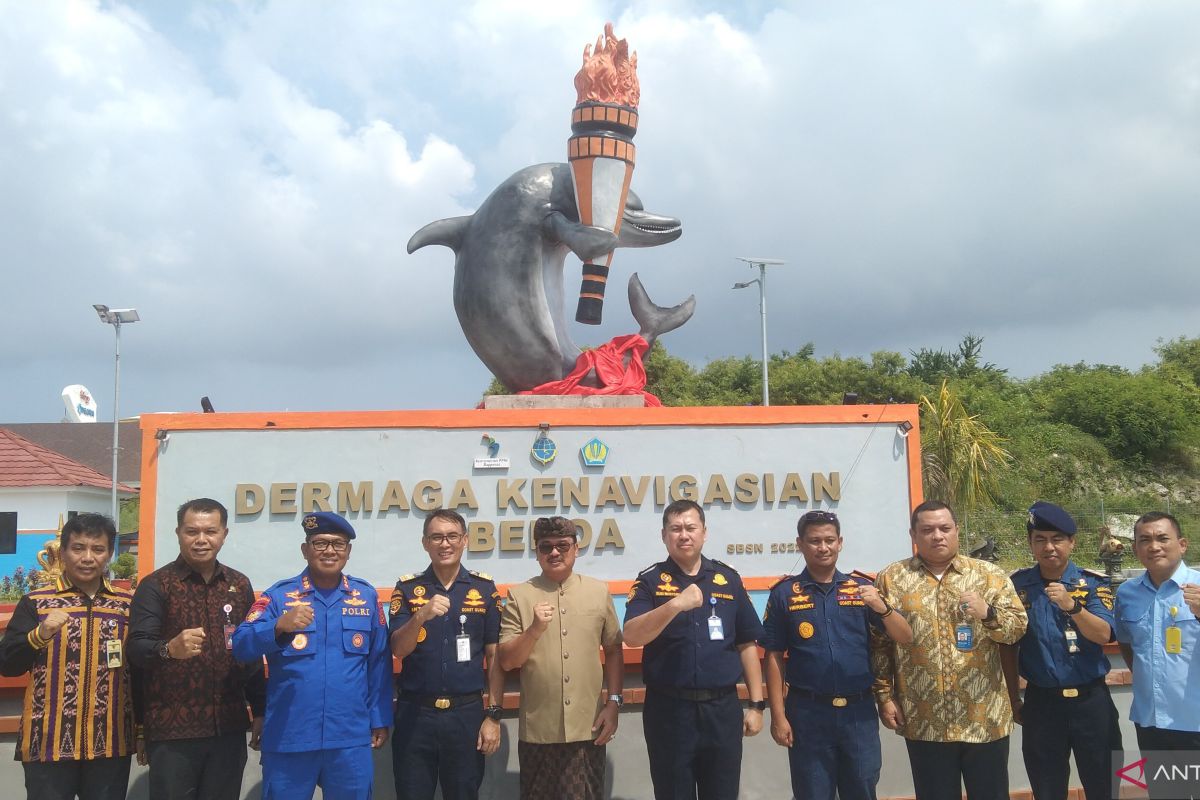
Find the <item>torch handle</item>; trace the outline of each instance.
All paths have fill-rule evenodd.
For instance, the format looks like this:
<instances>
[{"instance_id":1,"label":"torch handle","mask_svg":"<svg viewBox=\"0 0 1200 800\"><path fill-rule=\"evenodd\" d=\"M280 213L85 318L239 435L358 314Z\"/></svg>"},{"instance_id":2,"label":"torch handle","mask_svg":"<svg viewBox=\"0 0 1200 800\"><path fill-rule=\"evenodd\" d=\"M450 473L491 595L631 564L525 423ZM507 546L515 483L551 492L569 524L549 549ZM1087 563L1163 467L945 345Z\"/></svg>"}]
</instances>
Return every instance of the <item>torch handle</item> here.
<instances>
[{"instance_id":1,"label":"torch handle","mask_svg":"<svg viewBox=\"0 0 1200 800\"><path fill-rule=\"evenodd\" d=\"M583 324L596 325L600 324L602 317L604 295L609 269L607 265L585 262L582 266L582 278L576 314L576 321Z\"/></svg>"}]
</instances>

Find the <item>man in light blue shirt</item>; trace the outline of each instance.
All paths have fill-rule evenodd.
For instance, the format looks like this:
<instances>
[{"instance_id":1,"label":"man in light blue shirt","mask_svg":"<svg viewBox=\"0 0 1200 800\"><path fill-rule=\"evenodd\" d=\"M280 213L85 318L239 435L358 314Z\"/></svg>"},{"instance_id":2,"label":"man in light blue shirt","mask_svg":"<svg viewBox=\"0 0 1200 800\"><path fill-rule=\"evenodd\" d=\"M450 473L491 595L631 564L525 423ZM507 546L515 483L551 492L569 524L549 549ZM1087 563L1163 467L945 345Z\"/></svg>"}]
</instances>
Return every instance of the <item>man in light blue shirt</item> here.
<instances>
[{"instance_id":1,"label":"man in light blue shirt","mask_svg":"<svg viewBox=\"0 0 1200 800\"><path fill-rule=\"evenodd\" d=\"M1188 546L1176 518L1168 513L1150 512L1139 518L1134 527L1134 550L1147 571L1137 579L1127 581L1119 587L1116 598L1116 634L1123 657L1132 671L1134 696L1130 716L1135 725L1139 748L1143 751L1200 750L1200 655L1200 571L1188 567L1183 560Z\"/></svg>"}]
</instances>

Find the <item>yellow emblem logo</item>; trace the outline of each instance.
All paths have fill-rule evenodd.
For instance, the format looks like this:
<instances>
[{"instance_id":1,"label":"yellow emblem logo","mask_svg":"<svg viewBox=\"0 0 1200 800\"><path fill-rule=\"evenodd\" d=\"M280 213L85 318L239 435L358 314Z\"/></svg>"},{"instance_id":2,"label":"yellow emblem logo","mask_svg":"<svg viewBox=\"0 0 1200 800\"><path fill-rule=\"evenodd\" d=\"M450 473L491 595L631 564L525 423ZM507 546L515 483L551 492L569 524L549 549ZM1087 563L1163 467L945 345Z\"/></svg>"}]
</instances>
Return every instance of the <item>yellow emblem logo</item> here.
<instances>
[{"instance_id":1,"label":"yellow emblem logo","mask_svg":"<svg viewBox=\"0 0 1200 800\"><path fill-rule=\"evenodd\" d=\"M344 601L346 605L355 606L360 606L365 605L367 601L360 599L360 594L359 590L351 590L351 596L345 599Z\"/></svg>"},{"instance_id":2,"label":"yellow emblem logo","mask_svg":"<svg viewBox=\"0 0 1200 800\"><path fill-rule=\"evenodd\" d=\"M420 643L424 641L427 637L427 633L425 627L420 627L417 637L417 642Z\"/></svg>"},{"instance_id":3,"label":"yellow emblem logo","mask_svg":"<svg viewBox=\"0 0 1200 800\"><path fill-rule=\"evenodd\" d=\"M464 600L464 606L469 606L474 607L483 606L485 603L482 596L478 590L473 588L468 591Z\"/></svg>"},{"instance_id":4,"label":"yellow emblem logo","mask_svg":"<svg viewBox=\"0 0 1200 800\"><path fill-rule=\"evenodd\" d=\"M723 586L728 583L727 579L721 573L717 573L712 580L715 585Z\"/></svg>"},{"instance_id":5,"label":"yellow emblem logo","mask_svg":"<svg viewBox=\"0 0 1200 800\"><path fill-rule=\"evenodd\" d=\"M629 591L627 594L627 602L633 600L636 594L636 584L629 589Z\"/></svg>"},{"instance_id":6,"label":"yellow emblem logo","mask_svg":"<svg viewBox=\"0 0 1200 800\"><path fill-rule=\"evenodd\" d=\"M357 648L363 646L364 640L363 634L359 633L355 633L352 637L352 645Z\"/></svg>"},{"instance_id":7,"label":"yellow emblem logo","mask_svg":"<svg viewBox=\"0 0 1200 800\"><path fill-rule=\"evenodd\" d=\"M672 577L669 573L662 572L660 575L660 580L664 583L671 583Z\"/></svg>"},{"instance_id":8,"label":"yellow emblem logo","mask_svg":"<svg viewBox=\"0 0 1200 800\"><path fill-rule=\"evenodd\" d=\"M318 521L315 515L307 515L303 521L303 527L308 530L312 530L318 527Z\"/></svg>"},{"instance_id":9,"label":"yellow emblem logo","mask_svg":"<svg viewBox=\"0 0 1200 800\"><path fill-rule=\"evenodd\" d=\"M799 594L801 590L801 584L798 582L794 582L791 587L793 594Z\"/></svg>"},{"instance_id":10,"label":"yellow emblem logo","mask_svg":"<svg viewBox=\"0 0 1200 800\"><path fill-rule=\"evenodd\" d=\"M306 635L302 633L297 633L292 640L292 647L296 650L302 650L306 648L308 641L308 639Z\"/></svg>"},{"instance_id":11,"label":"yellow emblem logo","mask_svg":"<svg viewBox=\"0 0 1200 800\"><path fill-rule=\"evenodd\" d=\"M413 594L417 597L422 597L426 594L426 590L424 586L417 585L413 590Z\"/></svg>"},{"instance_id":12,"label":"yellow emblem logo","mask_svg":"<svg viewBox=\"0 0 1200 800\"><path fill-rule=\"evenodd\" d=\"M400 613L403 608L403 600L400 596L392 599L390 606L390 614L393 616Z\"/></svg>"},{"instance_id":13,"label":"yellow emblem logo","mask_svg":"<svg viewBox=\"0 0 1200 800\"><path fill-rule=\"evenodd\" d=\"M804 639L811 638L814 634L814 626L809 622L806 621L801 623L798 628L799 635Z\"/></svg>"}]
</instances>

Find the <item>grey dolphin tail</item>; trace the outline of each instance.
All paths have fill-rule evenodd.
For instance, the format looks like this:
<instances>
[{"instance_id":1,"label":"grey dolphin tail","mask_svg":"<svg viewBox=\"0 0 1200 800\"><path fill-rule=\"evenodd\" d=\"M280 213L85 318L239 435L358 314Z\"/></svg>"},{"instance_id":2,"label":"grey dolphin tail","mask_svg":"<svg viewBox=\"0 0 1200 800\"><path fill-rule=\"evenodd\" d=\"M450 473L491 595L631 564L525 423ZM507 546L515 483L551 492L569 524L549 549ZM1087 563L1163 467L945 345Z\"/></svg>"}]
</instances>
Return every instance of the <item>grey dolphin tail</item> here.
<instances>
[{"instance_id":1,"label":"grey dolphin tail","mask_svg":"<svg viewBox=\"0 0 1200 800\"><path fill-rule=\"evenodd\" d=\"M457 252L465 236L472 217L467 215L453 218L442 219L428 224L416 232L410 239L407 245L407 252L410 254L427 245L443 245Z\"/></svg>"},{"instance_id":2,"label":"grey dolphin tail","mask_svg":"<svg viewBox=\"0 0 1200 800\"><path fill-rule=\"evenodd\" d=\"M657 306L649 298L636 272L630 278L628 284L628 298L632 313L639 326L639 333L651 346L658 336L676 329L688 321L693 315L695 308L695 295L690 296L683 302L678 305L668 308Z\"/></svg>"}]
</instances>

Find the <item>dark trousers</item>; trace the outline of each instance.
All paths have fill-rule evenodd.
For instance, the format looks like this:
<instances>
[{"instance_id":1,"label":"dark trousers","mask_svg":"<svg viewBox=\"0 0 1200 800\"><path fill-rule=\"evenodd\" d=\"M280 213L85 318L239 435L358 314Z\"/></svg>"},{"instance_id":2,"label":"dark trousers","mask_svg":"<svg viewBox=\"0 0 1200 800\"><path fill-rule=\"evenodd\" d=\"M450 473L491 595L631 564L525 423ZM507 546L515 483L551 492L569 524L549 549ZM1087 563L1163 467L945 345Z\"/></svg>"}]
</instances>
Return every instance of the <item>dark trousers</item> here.
<instances>
[{"instance_id":1,"label":"dark trousers","mask_svg":"<svg viewBox=\"0 0 1200 800\"><path fill-rule=\"evenodd\" d=\"M914 740L906 740L913 776L916 800L960 800L964 783L968 800L1009 800L1008 769L1009 736L988 743L933 742Z\"/></svg>"},{"instance_id":2,"label":"dark trousers","mask_svg":"<svg viewBox=\"0 0 1200 800\"><path fill-rule=\"evenodd\" d=\"M1062 697L1062 690L1041 688L1031 684L1027 687L1021 712L1023 726L1022 753L1032 792L1036 800L1064 800L1068 794L1069 760L1073 751L1077 772L1087 800L1110 800L1114 770L1111 753L1122 750L1119 716L1106 685L1101 681L1091 686L1079 688L1079 696L1072 698Z\"/></svg>"},{"instance_id":3,"label":"dark trousers","mask_svg":"<svg viewBox=\"0 0 1200 800\"><path fill-rule=\"evenodd\" d=\"M1183 793L1176 787L1164 786L1155 782L1153 777L1162 763L1169 761L1162 754L1174 751L1200 751L1200 732L1185 731L1135 725L1135 731L1141 756L1145 757L1144 773L1150 798L1173 798L1187 796L1193 796L1190 791Z\"/></svg>"},{"instance_id":4,"label":"dark trousers","mask_svg":"<svg viewBox=\"0 0 1200 800\"><path fill-rule=\"evenodd\" d=\"M786 717L792 728L794 744L788 750L792 791L795 797L804 800L834 800L835 795L841 800L874 800L881 767L881 750L875 706L869 696L843 707L834 707L830 701L801 697L797 691L788 692L785 702Z\"/></svg>"},{"instance_id":5,"label":"dark trousers","mask_svg":"<svg viewBox=\"0 0 1200 800\"><path fill-rule=\"evenodd\" d=\"M422 706L402 698L397 704L394 733L392 740L393 768L397 800L431 800L440 781L443 800L476 800L484 771L484 755L476 748L480 727L484 718L482 700L442 710Z\"/></svg>"},{"instance_id":6,"label":"dark trousers","mask_svg":"<svg viewBox=\"0 0 1200 800\"><path fill-rule=\"evenodd\" d=\"M89 760L49 762L23 762L27 800L124 800L127 794L131 756Z\"/></svg>"},{"instance_id":7,"label":"dark trousers","mask_svg":"<svg viewBox=\"0 0 1200 800\"><path fill-rule=\"evenodd\" d=\"M736 691L731 691L712 700L697 701L675 698L647 687L643 711L643 725L655 800L736 800L739 792L742 751L743 712Z\"/></svg>"},{"instance_id":8,"label":"dark trousers","mask_svg":"<svg viewBox=\"0 0 1200 800\"><path fill-rule=\"evenodd\" d=\"M156 800L240 800L242 779L247 758L247 735L245 730L218 736L175 740L147 741L146 751L149 761L149 795Z\"/></svg>"}]
</instances>

